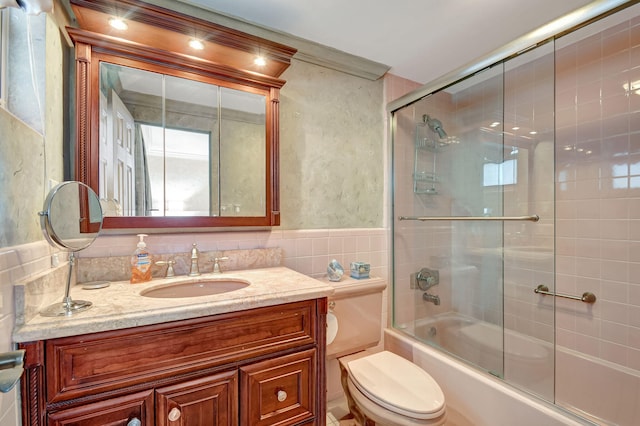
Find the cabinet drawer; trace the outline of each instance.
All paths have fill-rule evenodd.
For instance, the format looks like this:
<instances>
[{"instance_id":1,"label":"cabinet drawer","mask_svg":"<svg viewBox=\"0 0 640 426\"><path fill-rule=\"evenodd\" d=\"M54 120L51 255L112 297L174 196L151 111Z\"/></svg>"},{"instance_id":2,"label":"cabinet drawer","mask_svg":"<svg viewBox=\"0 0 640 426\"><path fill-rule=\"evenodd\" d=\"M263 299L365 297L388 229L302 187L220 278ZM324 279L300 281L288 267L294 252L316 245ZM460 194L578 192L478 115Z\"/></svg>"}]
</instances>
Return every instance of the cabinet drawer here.
<instances>
[{"instance_id":1,"label":"cabinet drawer","mask_svg":"<svg viewBox=\"0 0 640 426\"><path fill-rule=\"evenodd\" d=\"M47 400L53 403L133 385L161 380L255 357L314 343L316 330L316 301L303 301L289 304L156 325L49 340L46 344Z\"/></svg>"},{"instance_id":2,"label":"cabinet drawer","mask_svg":"<svg viewBox=\"0 0 640 426\"><path fill-rule=\"evenodd\" d=\"M48 426L126 426L130 424L137 424L143 426L154 425L154 395L152 390L150 390L129 395L58 411L49 414L47 422ZM136 423L134 419L138 419L140 423Z\"/></svg>"},{"instance_id":3,"label":"cabinet drawer","mask_svg":"<svg viewBox=\"0 0 640 426\"><path fill-rule=\"evenodd\" d=\"M316 396L316 389L313 385L316 372L316 349L305 351L280 357L249 365L241 368L241 389L240 410L241 424L255 426L278 425L291 425L313 419L317 410L315 406Z\"/></svg>"},{"instance_id":4,"label":"cabinet drawer","mask_svg":"<svg viewBox=\"0 0 640 426\"><path fill-rule=\"evenodd\" d=\"M237 370L232 371L156 389L156 426L188 425L207 426L233 426L238 425L237 414Z\"/></svg>"}]
</instances>

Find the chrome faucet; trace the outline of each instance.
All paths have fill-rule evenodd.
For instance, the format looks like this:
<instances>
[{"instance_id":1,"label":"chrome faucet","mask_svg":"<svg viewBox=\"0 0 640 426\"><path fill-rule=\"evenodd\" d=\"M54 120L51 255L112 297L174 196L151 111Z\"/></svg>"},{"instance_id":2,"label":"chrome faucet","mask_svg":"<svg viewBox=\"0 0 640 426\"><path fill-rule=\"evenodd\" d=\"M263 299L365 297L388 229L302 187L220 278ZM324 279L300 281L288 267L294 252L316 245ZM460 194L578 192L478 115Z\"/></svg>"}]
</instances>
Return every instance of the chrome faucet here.
<instances>
[{"instance_id":1,"label":"chrome faucet","mask_svg":"<svg viewBox=\"0 0 640 426\"><path fill-rule=\"evenodd\" d=\"M423 300L430 302L437 306L440 305L440 299L438 295L433 295L427 292L431 288L439 284L439 271L427 268L423 268L418 272L411 275L412 280L414 280L413 287L424 291L423 296Z\"/></svg>"},{"instance_id":2,"label":"chrome faucet","mask_svg":"<svg viewBox=\"0 0 640 426\"><path fill-rule=\"evenodd\" d=\"M426 301L431 302L435 305L437 306L440 305L440 299L438 295L433 295L426 292L424 293L423 294L423 300Z\"/></svg>"},{"instance_id":3,"label":"chrome faucet","mask_svg":"<svg viewBox=\"0 0 640 426\"><path fill-rule=\"evenodd\" d=\"M191 252L191 266L190 271L188 275L191 276L198 276L200 275L199 268L198 264L199 252L197 248L197 244L193 242L193 246Z\"/></svg>"}]
</instances>

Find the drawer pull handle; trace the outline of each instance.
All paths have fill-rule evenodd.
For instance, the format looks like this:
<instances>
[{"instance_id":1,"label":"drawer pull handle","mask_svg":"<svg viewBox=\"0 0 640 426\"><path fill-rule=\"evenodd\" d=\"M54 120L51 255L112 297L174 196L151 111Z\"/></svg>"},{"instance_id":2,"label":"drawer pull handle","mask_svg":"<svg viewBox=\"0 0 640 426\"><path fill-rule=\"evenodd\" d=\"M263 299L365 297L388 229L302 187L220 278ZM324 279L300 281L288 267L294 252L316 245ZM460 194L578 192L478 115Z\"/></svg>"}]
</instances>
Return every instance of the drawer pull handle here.
<instances>
[{"instance_id":1,"label":"drawer pull handle","mask_svg":"<svg viewBox=\"0 0 640 426\"><path fill-rule=\"evenodd\" d=\"M134 418L128 422L127 425L128 426L140 426L142 425L141 421L137 418Z\"/></svg>"},{"instance_id":2,"label":"drawer pull handle","mask_svg":"<svg viewBox=\"0 0 640 426\"><path fill-rule=\"evenodd\" d=\"M287 394L284 390L279 390L277 393L277 398L279 402L284 402L287 398L288 395Z\"/></svg>"},{"instance_id":3,"label":"drawer pull handle","mask_svg":"<svg viewBox=\"0 0 640 426\"><path fill-rule=\"evenodd\" d=\"M181 416L181 412L179 408L175 407L169 412L168 417L169 421L173 421L171 422L178 420Z\"/></svg>"}]
</instances>

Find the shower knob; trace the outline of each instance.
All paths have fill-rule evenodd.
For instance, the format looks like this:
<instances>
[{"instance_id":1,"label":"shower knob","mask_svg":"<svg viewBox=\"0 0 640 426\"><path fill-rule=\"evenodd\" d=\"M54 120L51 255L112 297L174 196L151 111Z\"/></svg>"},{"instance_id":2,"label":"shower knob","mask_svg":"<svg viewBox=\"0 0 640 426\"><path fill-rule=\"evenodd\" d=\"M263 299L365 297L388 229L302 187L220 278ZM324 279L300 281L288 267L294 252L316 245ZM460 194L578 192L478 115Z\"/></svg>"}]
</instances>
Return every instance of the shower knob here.
<instances>
[{"instance_id":1,"label":"shower knob","mask_svg":"<svg viewBox=\"0 0 640 426\"><path fill-rule=\"evenodd\" d=\"M415 281L417 286L420 290L425 291L429 289L434 286L439 284L439 271L426 268L422 268L416 275Z\"/></svg>"}]
</instances>

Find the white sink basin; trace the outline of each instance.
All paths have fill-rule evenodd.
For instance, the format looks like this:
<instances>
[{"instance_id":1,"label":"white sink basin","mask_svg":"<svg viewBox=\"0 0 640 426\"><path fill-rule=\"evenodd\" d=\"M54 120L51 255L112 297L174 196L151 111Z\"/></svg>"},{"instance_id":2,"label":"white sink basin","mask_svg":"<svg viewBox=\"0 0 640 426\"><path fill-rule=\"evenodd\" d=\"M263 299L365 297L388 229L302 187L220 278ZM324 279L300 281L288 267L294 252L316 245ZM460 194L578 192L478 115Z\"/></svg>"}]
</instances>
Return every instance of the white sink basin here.
<instances>
[{"instance_id":1,"label":"white sink basin","mask_svg":"<svg viewBox=\"0 0 640 426\"><path fill-rule=\"evenodd\" d=\"M237 279L209 279L207 280L194 280L183 282L152 287L141 292L141 296L156 298L177 298L196 297L220 294L230 292L244 288L250 285L249 282Z\"/></svg>"}]
</instances>

